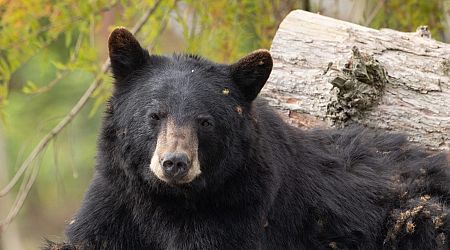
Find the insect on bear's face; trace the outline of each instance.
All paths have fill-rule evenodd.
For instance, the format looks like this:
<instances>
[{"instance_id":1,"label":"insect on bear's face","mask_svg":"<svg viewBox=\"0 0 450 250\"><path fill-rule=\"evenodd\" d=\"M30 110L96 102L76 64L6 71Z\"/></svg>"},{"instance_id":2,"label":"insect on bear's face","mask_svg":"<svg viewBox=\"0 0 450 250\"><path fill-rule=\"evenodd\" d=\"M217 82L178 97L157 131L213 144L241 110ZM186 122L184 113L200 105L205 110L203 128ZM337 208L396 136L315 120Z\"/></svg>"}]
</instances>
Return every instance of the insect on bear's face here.
<instances>
[{"instance_id":1,"label":"insect on bear's face","mask_svg":"<svg viewBox=\"0 0 450 250\"><path fill-rule=\"evenodd\" d=\"M248 130L252 130L254 119L251 113L251 104L269 77L272 67L272 60L268 51L262 50L254 52L231 65L217 64L195 56L186 55L167 57L150 55L139 44L132 34L125 29L119 28L114 30L109 39L109 50L112 70L115 80L115 90L110 102L112 113L110 118L113 130L120 135L115 143L125 161L142 175L150 179L154 178L172 185L181 185L203 180L203 182L226 178L239 168L245 157L243 152L248 149L247 140Z\"/></svg>"}]
</instances>

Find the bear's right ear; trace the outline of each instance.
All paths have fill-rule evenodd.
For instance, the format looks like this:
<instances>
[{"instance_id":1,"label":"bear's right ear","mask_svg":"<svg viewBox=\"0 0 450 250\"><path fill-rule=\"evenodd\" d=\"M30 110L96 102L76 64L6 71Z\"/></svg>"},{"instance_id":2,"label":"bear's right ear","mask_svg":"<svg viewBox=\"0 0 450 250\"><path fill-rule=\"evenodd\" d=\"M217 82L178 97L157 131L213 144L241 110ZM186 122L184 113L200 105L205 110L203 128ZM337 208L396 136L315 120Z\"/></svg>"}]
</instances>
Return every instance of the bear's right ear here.
<instances>
[{"instance_id":1,"label":"bear's right ear","mask_svg":"<svg viewBox=\"0 0 450 250\"><path fill-rule=\"evenodd\" d=\"M115 29L110 35L108 42L109 51L109 55L111 62L111 66L114 77L118 80L122 80L132 72L144 64L147 56L148 56L148 52L141 47L139 43L133 35L133 34L126 29L122 27Z\"/></svg>"},{"instance_id":2,"label":"bear's right ear","mask_svg":"<svg viewBox=\"0 0 450 250\"><path fill-rule=\"evenodd\" d=\"M237 62L231 65L231 73L236 85L240 90L246 100L249 102L253 101L257 96L268 79L272 70L273 63L271 55L269 51L265 50L257 50L242 58Z\"/></svg>"}]
</instances>

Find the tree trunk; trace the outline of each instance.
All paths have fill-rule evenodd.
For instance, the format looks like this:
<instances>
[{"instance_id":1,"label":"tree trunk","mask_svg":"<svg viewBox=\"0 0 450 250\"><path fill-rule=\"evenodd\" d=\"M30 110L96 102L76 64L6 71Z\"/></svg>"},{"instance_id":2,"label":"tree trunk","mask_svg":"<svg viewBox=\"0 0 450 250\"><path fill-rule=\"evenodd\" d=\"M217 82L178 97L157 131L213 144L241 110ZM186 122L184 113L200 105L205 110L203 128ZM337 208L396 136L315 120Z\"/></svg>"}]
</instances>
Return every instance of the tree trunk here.
<instances>
[{"instance_id":1,"label":"tree trunk","mask_svg":"<svg viewBox=\"0 0 450 250\"><path fill-rule=\"evenodd\" d=\"M428 38L428 29L424 27L416 32L406 33L386 29L376 30L312 13L297 10L290 13L281 24L272 43L271 52L274 59L274 69L262 93L269 103L280 110L285 118L296 125L309 127L320 126L344 126L355 122L364 124L370 127L379 127L407 133L411 141L418 142L433 150L450 150L450 45Z\"/></svg>"}]
</instances>

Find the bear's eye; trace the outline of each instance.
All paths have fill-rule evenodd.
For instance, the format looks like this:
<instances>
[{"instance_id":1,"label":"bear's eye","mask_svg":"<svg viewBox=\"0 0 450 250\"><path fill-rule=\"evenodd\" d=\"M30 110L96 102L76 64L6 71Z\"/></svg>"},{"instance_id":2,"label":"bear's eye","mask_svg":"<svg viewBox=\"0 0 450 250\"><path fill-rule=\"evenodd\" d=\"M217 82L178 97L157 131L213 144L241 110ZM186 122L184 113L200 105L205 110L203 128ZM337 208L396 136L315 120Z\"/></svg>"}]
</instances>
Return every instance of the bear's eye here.
<instances>
[{"instance_id":1,"label":"bear's eye","mask_svg":"<svg viewBox=\"0 0 450 250\"><path fill-rule=\"evenodd\" d=\"M204 128L208 128L213 127L214 124L210 116L201 116L199 117L198 118L198 122L200 126Z\"/></svg>"},{"instance_id":2,"label":"bear's eye","mask_svg":"<svg viewBox=\"0 0 450 250\"><path fill-rule=\"evenodd\" d=\"M201 126L206 127L212 126L211 122L208 121L208 120L205 120L201 121Z\"/></svg>"},{"instance_id":3,"label":"bear's eye","mask_svg":"<svg viewBox=\"0 0 450 250\"><path fill-rule=\"evenodd\" d=\"M154 113L150 115L150 118L153 120L160 120L160 116L157 114Z\"/></svg>"}]
</instances>

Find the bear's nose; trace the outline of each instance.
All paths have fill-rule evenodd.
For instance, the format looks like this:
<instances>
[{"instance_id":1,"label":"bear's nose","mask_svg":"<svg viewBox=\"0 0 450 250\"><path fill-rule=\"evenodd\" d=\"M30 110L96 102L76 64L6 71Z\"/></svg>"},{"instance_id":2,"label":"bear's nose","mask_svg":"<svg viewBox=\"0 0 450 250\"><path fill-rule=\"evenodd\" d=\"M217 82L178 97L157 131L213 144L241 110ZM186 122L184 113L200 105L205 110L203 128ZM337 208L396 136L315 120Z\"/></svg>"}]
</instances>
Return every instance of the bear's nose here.
<instances>
[{"instance_id":1,"label":"bear's nose","mask_svg":"<svg viewBox=\"0 0 450 250\"><path fill-rule=\"evenodd\" d=\"M166 177L172 179L179 180L185 176L188 172L190 163L187 154L183 153L175 152L170 152L165 154L164 154L161 161L161 166Z\"/></svg>"}]
</instances>

